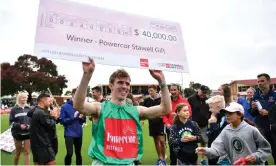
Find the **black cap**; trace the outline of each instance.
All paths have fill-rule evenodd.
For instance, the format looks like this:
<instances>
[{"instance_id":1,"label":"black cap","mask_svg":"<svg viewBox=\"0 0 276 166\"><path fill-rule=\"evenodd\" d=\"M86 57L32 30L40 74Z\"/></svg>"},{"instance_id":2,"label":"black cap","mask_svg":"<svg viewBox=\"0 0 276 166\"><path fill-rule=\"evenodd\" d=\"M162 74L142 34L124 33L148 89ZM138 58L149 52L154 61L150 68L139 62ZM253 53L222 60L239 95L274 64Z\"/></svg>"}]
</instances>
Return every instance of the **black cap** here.
<instances>
[{"instance_id":1,"label":"black cap","mask_svg":"<svg viewBox=\"0 0 276 166\"><path fill-rule=\"evenodd\" d=\"M203 85L200 87L200 89L202 92L203 93L208 93L209 92L209 88L207 86Z\"/></svg>"}]
</instances>

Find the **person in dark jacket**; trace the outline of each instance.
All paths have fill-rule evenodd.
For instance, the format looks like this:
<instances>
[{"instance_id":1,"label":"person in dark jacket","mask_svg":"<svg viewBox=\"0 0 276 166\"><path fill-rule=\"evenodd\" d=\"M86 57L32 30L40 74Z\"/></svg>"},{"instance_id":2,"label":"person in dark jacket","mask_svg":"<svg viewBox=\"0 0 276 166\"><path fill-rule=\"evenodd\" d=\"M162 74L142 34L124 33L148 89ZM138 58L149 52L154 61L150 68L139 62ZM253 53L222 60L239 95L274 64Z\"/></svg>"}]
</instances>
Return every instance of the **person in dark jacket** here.
<instances>
[{"instance_id":1,"label":"person in dark jacket","mask_svg":"<svg viewBox=\"0 0 276 166\"><path fill-rule=\"evenodd\" d=\"M53 138L51 142L53 149L55 153L56 156L58 152L58 140L56 132L56 126L53 131L50 132L51 136L49 137ZM49 108L48 107L48 111L56 111L59 118L59 112L60 114L59 107L54 107L53 104L53 96L51 96L50 102L51 104ZM27 114L27 116L31 118L33 116L33 112L34 112L37 106L37 102L36 101L36 106L35 104ZM58 117L56 120L56 124L58 124L60 120Z\"/></svg>"},{"instance_id":2,"label":"person in dark jacket","mask_svg":"<svg viewBox=\"0 0 276 166\"><path fill-rule=\"evenodd\" d=\"M72 99L68 101L61 107L60 122L64 127L64 132L65 142L67 153L64 160L66 166L67 165L71 165L73 153L73 149L75 149L76 161L76 165L82 165L82 158L81 154L82 140L83 133L82 124L86 122L86 117L81 114L76 110L73 107L73 103ZM76 91L76 89L72 89L72 95L74 98L74 94Z\"/></svg>"},{"instance_id":3,"label":"person in dark jacket","mask_svg":"<svg viewBox=\"0 0 276 166\"><path fill-rule=\"evenodd\" d=\"M9 122L11 127L12 137L13 135L16 151L14 157L14 165L18 165L18 163L22 149L22 141L24 145L24 162L25 166L30 164L29 157L30 141L30 137L29 130L30 124L29 117L27 117L27 113L30 111L30 107L27 103L27 94L23 93L18 93L17 98L16 104L11 110L9 118Z\"/></svg>"},{"instance_id":4,"label":"person in dark jacket","mask_svg":"<svg viewBox=\"0 0 276 166\"><path fill-rule=\"evenodd\" d=\"M153 137L154 142L156 151L158 156L158 159L155 165L167 165L166 162L165 156L166 150L166 145L165 138L166 134L165 129L165 125L163 122L162 116L158 118L148 120L149 126L149 134L152 138ZM161 97L160 96L157 92L157 86L153 85L151 85L148 87L149 97L144 100L143 106L148 107L157 106L155 105L160 105L161 101Z\"/></svg>"},{"instance_id":5,"label":"person in dark jacket","mask_svg":"<svg viewBox=\"0 0 276 166\"><path fill-rule=\"evenodd\" d=\"M272 137L272 145L271 143L272 149L272 155L274 159L275 161L276 156L276 149L275 151L276 147L276 104L274 105L273 105L269 111L268 117L269 117L270 128L270 132ZM274 165L275 163L275 162L274 160Z\"/></svg>"},{"instance_id":6,"label":"person in dark jacket","mask_svg":"<svg viewBox=\"0 0 276 166\"><path fill-rule=\"evenodd\" d=\"M55 157L56 153L53 147L53 140L55 140L56 134L56 121L59 117L58 118L59 113L58 113L57 109L52 109L54 110L49 111L49 107L50 107L52 103L51 100L52 100L50 95L48 94L43 94L45 93L39 95L37 100L38 104L34 109L29 115L31 117L30 134L31 148L33 156L33 161L35 165L54 165L56 164Z\"/></svg>"},{"instance_id":7,"label":"person in dark jacket","mask_svg":"<svg viewBox=\"0 0 276 166\"><path fill-rule=\"evenodd\" d=\"M227 126L226 115L224 111L220 111L219 115L218 113L217 116L217 121L218 122L209 124L207 131L208 141L208 147L211 147L212 142L216 139L223 129ZM231 97L231 89L229 84L224 84L220 86L218 90L218 95L224 96L225 104L225 106L229 106L231 102L233 102L232 98ZM216 165L227 164L229 163L226 154L225 156L217 157L219 158L208 159L208 164L211 165Z\"/></svg>"},{"instance_id":8,"label":"person in dark jacket","mask_svg":"<svg viewBox=\"0 0 276 166\"><path fill-rule=\"evenodd\" d=\"M209 107L206 101L208 99L206 95L208 94L209 90L209 89L207 86L203 85L198 89L198 92L187 99L191 107L192 111L192 120L198 123L198 124L200 128L202 138L202 142L200 142L200 146L203 147L205 147L208 143L208 138L206 134L208 125L208 119L210 118L211 114L210 110L209 112ZM208 163L204 160L204 156L201 156L201 162L204 166L205 165Z\"/></svg>"},{"instance_id":9,"label":"person in dark jacket","mask_svg":"<svg viewBox=\"0 0 276 166\"><path fill-rule=\"evenodd\" d=\"M187 105L183 103L181 103L177 105L175 110L177 115L176 116L174 120L173 124L170 129L170 132L169 143L172 147L174 152L175 152L177 159L177 165L197 165L197 161L198 157L195 153L195 151L198 146L197 144L202 141L202 138L199 126L196 122L189 119L191 115L191 113Z\"/></svg>"},{"instance_id":10,"label":"person in dark jacket","mask_svg":"<svg viewBox=\"0 0 276 166\"><path fill-rule=\"evenodd\" d=\"M276 91L272 90L272 88L270 85L271 81L269 75L265 73L264 73L257 75L258 87L253 97L253 101L250 110L249 108L249 112L252 116L256 117L256 121L255 122L260 129L264 132L264 136L268 141L271 145L273 148L273 140L270 129L269 118L269 112L276 102ZM276 149L272 149L272 151L274 162L275 164L276 158ZM258 101L262 107L259 111L256 104L256 103Z\"/></svg>"}]
</instances>

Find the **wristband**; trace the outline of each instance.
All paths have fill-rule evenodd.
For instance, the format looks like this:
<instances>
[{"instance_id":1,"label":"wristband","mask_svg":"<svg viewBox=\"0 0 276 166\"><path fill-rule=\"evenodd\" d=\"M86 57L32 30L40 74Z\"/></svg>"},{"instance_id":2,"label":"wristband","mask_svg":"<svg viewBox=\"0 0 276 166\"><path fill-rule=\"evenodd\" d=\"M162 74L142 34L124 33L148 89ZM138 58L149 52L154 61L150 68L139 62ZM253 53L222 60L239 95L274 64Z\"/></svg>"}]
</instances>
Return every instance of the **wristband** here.
<instances>
[{"instance_id":1,"label":"wristband","mask_svg":"<svg viewBox=\"0 0 276 166\"><path fill-rule=\"evenodd\" d=\"M161 89L165 88L167 85L166 84L162 84L160 85Z\"/></svg>"}]
</instances>

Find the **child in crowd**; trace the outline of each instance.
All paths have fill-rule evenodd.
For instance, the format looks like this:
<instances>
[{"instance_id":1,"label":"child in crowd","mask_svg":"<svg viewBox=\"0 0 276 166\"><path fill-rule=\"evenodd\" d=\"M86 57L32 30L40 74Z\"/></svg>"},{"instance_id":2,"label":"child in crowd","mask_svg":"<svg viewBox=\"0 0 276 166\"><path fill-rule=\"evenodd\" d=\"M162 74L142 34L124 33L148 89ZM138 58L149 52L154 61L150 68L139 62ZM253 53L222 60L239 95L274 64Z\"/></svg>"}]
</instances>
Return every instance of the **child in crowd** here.
<instances>
[{"instance_id":1,"label":"child in crowd","mask_svg":"<svg viewBox=\"0 0 276 166\"><path fill-rule=\"evenodd\" d=\"M197 123L189 119L191 115L191 112L189 112L188 106L182 103L176 106L176 111L175 109L176 114L177 114L171 127L170 130L169 144L173 147L173 151L174 151L177 157L177 164L180 165L197 165L197 161L198 157L195 153L196 148L198 147L197 143L199 143L202 139L200 129Z\"/></svg>"},{"instance_id":2,"label":"child in crowd","mask_svg":"<svg viewBox=\"0 0 276 166\"><path fill-rule=\"evenodd\" d=\"M271 147L267 140L264 138L257 128L247 123L243 120L244 112L244 108L239 104L234 102L224 109L222 110L226 112L226 117L228 125L226 126L212 144L210 148L206 148L200 147L196 149L196 153L201 155L202 154L206 155L209 158L213 158L227 154L232 165L236 161L241 159L245 159L246 163L249 164L260 165L264 165L267 159L271 154Z\"/></svg>"}]
</instances>

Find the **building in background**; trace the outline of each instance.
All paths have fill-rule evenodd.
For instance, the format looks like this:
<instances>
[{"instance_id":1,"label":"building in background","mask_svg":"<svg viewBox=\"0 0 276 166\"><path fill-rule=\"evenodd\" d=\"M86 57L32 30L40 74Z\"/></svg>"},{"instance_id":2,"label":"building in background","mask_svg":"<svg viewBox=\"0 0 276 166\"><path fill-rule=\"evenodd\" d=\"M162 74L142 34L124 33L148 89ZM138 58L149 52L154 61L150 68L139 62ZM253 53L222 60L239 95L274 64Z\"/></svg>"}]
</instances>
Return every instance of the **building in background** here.
<instances>
[{"instance_id":1,"label":"building in background","mask_svg":"<svg viewBox=\"0 0 276 166\"><path fill-rule=\"evenodd\" d=\"M250 87L256 88L258 87L257 83L257 79L250 79L248 80L235 80L230 83L232 95L243 96L247 95L246 94L246 90ZM272 89L276 89L276 78L271 78L271 83Z\"/></svg>"}]
</instances>

